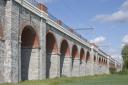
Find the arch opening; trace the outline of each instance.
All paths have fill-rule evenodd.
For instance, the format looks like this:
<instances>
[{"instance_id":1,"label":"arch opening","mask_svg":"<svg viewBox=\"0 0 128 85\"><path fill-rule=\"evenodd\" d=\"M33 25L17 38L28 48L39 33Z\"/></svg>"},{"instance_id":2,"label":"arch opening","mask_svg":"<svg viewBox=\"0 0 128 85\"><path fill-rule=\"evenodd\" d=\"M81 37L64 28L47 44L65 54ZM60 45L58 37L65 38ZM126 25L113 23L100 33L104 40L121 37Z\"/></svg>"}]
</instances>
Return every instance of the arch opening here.
<instances>
[{"instance_id":1,"label":"arch opening","mask_svg":"<svg viewBox=\"0 0 128 85\"><path fill-rule=\"evenodd\" d=\"M75 44L72 48L72 57L74 58L78 57L78 49L76 45Z\"/></svg>"},{"instance_id":2,"label":"arch opening","mask_svg":"<svg viewBox=\"0 0 128 85\"><path fill-rule=\"evenodd\" d=\"M99 58L99 64L101 64L101 58Z\"/></svg>"},{"instance_id":3,"label":"arch opening","mask_svg":"<svg viewBox=\"0 0 128 85\"><path fill-rule=\"evenodd\" d=\"M53 53L57 53L57 45L55 37L52 33L48 32L50 33L47 33L46 38L46 53L49 54Z\"/></svg>"},{"instance_id":4,"label":"arch opening","mask_svg":"<svg viewBox=\"0 0 128 85\"><path fill-rule=\"evenodd\" d=\"M73 69L74 59L78 57L78 49L76 45L73 45L72 50L72 67Z\"/></svg>"},{"instance_id":5,"label":"arch opening","mask_svg":"<svg viewBox=\"0 0 128 85\"><path fill-rule=\"evenodd\" d=\"M60 51L61 55L60 53L60 76L64 75L63 74L63 72L62 72L64 69L63 65L64 67L64 61L65 57L69 57L70 56L70 52L68 42L65 40L63 40L61 44Z\"/></svg>"},{"instance_id":6,"label":"arch opening","mask_svg":"<svg viewBox=\"0 0 128 85\"><path fill-rule=\"evenodd\" d=\"M51 56L53 55L57 55L57 51L58 51L56 39L54 35L52 33L48 32L46 36L46 78L49 78L50 76L51 60Z\"/></svg>"},{"instance_id":7,"label":"arch opening","mask_svg":"<svg viewBox=\"0 0 128 85\"><path fill-rule=\"evenodd\" d=\"M37 68L32 68L32 62L30 62L34 59L32 58L35 57L37 58L38 56L39 52L38 54L39 44L39 38L35 30L30 26L28 26L24 27L24 28L21 35L21 79L22 81L27 80L29 80L33 79L29 76L34 74L37 73L33 71L32 73L31 71L32 69L36 69ZM34 54L33 52L34 50ZM35 56L36 54L37 56Z\"/></svg>"},{"instance_id":8,"label":"arch opening","mask_svg":"<svg viewBox=\"0 0 128 85\"><path fill-rule=\"evenodd\" d=\"M86 59L85 58L85 53L83 47L80 52L80 64L82 64L82 60Z\"/></svg>"},{"instance_id":9,"label":"arch opening","mask_svg":"<svg viewBox=\"0 0 128 85\"><path fill-rule=\"evenodd\" d=\"M96 62L96 56L94 54L94 62Z\"/></svg>"},{"instance_id":10,"label":"arch opening","mask_svg":"<svg viewBox=\"0 0 128 85\"><path fill-rule=\"evenodd\" d=\"M106 66L108 62L106 58Z\"/></svg>"},{"instance_id":11,"label":"arch opening","mask_svg":"<svg viewBox=\"0 0 128 85\"><path fill-rule=\"evenodd\" d=\"M103 63L105 66L105 59L103 59Z\"/></svg>"},{"instance_id":12,"label":"arch opening","mask_svg":"<svg viewBox=\"0 0 128 85\"><path fill-rule=\"evenodd\" d=\"M37 34L33 28L29 26L26 26L23 30L22 32L21 39L22 42L21 45L22 48L39 48L39 38Z\"/></svg>"},{"instance_id":13,"label":"arch opening","mask_svg":"<svg viewBox=\"0 0 128 85\"><path fill-rule=\"evenodd\" d=\"M90 59L90 53L91 52L87 51L86 57L86 61L87 63Z\"/></svg>"},{"instance_id":14,"label":"arch opening","mask_svg":"<svg viewBox=\"0 0 128 85\"><path fill-rule=\"evenodd\" d=\"M69 51L69 46L67 41L65 40L63 40L61 44L60 51L61 55L69 56L70 52Z\"/></svg>"},{"instance_id":15,"label":"arch opening","mask_svg":"<svg viewBox=\"0 0 128 85\"><path fill-rule=\"evenodd\" d=\"M102 65L104 64L104 59L103 57L101 61Z\"/></svg>"}]
</instances>

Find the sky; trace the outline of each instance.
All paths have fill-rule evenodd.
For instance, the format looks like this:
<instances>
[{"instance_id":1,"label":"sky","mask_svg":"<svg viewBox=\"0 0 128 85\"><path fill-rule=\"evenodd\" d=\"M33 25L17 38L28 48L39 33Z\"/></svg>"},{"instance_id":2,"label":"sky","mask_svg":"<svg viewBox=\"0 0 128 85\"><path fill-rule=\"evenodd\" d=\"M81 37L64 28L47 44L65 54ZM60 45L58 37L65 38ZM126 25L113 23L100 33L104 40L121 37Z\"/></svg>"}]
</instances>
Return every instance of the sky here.
<instances>
[{"instance_id":1,"label":"sky","mask_svg":"<svg viewBox=\"0 0 128 85\"><path fill-rule=\"evenodd\" d=\"M97 45L107 53L113 57L114 58L120 60L121 58L121 50L125 44L128 44L128 0L38 0L36 1L42 2L48 7L48 11L53 15L64 22L66 24L75 29L84 28L95 28L93 29L79 31L81 30L76 30L76 31L91 42L96 44Z\"/></svg>"}]
</instances>

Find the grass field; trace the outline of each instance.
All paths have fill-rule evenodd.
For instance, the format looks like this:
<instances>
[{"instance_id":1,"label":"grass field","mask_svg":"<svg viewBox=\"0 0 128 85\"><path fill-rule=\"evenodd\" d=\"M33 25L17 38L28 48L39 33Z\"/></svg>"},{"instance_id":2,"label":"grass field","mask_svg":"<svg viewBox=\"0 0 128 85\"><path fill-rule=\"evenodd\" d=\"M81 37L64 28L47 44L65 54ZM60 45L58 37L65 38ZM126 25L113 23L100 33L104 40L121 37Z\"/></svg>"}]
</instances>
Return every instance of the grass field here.
<instances>
[{"instance_id":1,"label":"grass field","mask_svg":"<svg viewBox=\"0 0 128 85\"><path fill-rule=\"evenodd\" d=\"M123 75L116 74L112 75L106 75L100 76L86 77L72 78L59 78L46 80L36 81L28 81L22 82L18 84L14 84L17 85L128 85L128 75ZM3 85L15 85L13 84L0 84Z\"/></svg>"}]
</instances>

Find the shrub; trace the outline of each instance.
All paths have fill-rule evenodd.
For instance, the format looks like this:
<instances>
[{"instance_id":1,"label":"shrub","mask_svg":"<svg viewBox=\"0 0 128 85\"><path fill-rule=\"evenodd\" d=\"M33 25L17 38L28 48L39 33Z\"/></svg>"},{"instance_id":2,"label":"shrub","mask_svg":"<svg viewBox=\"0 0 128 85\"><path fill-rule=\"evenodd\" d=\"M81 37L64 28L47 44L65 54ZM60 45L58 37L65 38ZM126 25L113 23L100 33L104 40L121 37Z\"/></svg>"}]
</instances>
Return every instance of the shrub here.
<instances>
[{"instance_id":1,"label":"shrub","mask_svg":"<svg viewBox=\"0 0 128 85\"><path fill-rule=\"evenodd\" d=\"M116 73L116 69L114 68L109 68L110 73L112 74Z\"/></svg>"},{"instance_id":2,"label":"shrub","mask_svg":"<svg viewBox=\"0 0 128 85\"><path fill-rule=\"evenodd\" d=\"M128 74L128 69L123 69L122 71L118 72L118 74Z\"/></svg>"}]
</instances>

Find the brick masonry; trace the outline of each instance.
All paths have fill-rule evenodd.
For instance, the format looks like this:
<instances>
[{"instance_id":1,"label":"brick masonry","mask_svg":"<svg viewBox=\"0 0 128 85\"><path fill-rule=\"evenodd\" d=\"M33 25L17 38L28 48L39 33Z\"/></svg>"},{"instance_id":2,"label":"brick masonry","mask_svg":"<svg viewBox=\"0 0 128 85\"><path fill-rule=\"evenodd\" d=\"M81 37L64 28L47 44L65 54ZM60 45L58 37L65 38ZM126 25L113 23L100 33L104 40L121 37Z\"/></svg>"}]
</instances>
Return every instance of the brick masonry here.
<instances>
[{"instance_id":1,"label":"brick masonry","mask_svg":"<svg viewBox=\"0 0 128 85\"><path fill-rule=\"evenodd\" d=\"M53 78L63 76L71 77L72 76L78 76L92 75L99 74L108 74L109 72L109 63L104 64L106 65L100 64L99 65L98 60L99 56L102 57L109 57L104 55L100 56L98 52L99 51L94 52L94 48L87 46L83 44L79 41L57 29L57 28L54 27L57 26L59 27L58 24L54 24L56 26L54 26L48 24L48 17L44 18L43 17L38 15L34 12L30 11L30 9L26 8L20 4L24 4L24 3L19 4L15 1L22 1L20 0L0 0L0 83L7 82L17 83L17 82L25 80L40 80L48 78ZM34 42L29 42L29 40L22 40L23 36L22 37L23 30L27 28L25 27L29 27L28 32L29 32L34 35L35 32L39 39L37 39L37 37L33 37L33 41ZM47 49L46 36L48 33L52 33L53 35L52 37L56 39L49 38L51 39L51 43L53 39L55 43L50 53L46 53ZM65 52L68 52L63 57L62 59L61 48L61 41L65 39L68 43L69 49ZM81 47L85 52L85 56L86 58L86 54L87 50L90 54L90 58L88 62L84 57L81 63L80 61L80 51ZM72 64L72 48L75 44L76 45L78 50L77 49L77 53L78 53L76 58L74 58L74 62ZM96 61L95 63L93 62L94 54L97 54L96 57ZM27 47L23 47L22 45L23 43L27 43L25 45L29 46ZM26 39L32 39L31 37L26 36ZM46 13L47 11L45 7L45 9L41 8L43 11L44 9ZM31 46L28 45L33 44L36 43L35 45ZM37 8L33 8L34 11ZM33 30L34 32L31 31Z\"/></svg>"}]
</instances>

